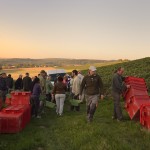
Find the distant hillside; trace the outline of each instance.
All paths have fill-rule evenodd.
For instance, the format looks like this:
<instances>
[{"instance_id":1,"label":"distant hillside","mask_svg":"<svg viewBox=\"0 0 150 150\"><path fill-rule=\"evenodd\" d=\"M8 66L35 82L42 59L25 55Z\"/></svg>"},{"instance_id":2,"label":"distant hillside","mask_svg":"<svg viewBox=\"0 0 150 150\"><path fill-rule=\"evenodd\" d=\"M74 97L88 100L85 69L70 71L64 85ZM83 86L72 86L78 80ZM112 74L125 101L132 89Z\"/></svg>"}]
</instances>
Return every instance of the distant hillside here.
<instances>
[{"instance_id":1,"label":"distant hillside","mask_svg":"<svg viewBox=\"0 0 150 150\"><path fill-rule=\"evenodd\" d=\"M146 58L140 59L132 61L122 63L113 65L105 66L97 68L98 70L98 74L101 75L102 78L104 83L105 91L106 94L110 94L111 82L113 73L117 68L121 66L125 68L125 72L124 75L127 76L132 76L141 77L145 79L149 90L150 92L150 57L148 57ZM84 71L85 75L87 72L88 71Z\"/></svg>"},{"instance_id":2,"label":"distant hillside","mask_svg":"<svg viewBox=\"0 0 150 150\"><path fill-rule=\"evenodd\" d=\"M104 60L100 60L84 59L71 59L59 58L55 58L39 59L33 59L27 58L23 59L19 58L14 58L10 59L0 59L0 66L3 66L3 68L9 68L13 67L17 68L32 67L40 67L47 66L45 67L57 66L61 67L65 66L80 65L93 64L98 63L111 62L115 62L115 60L109 60L111 61Z\"/></svg>"}]
</instances>

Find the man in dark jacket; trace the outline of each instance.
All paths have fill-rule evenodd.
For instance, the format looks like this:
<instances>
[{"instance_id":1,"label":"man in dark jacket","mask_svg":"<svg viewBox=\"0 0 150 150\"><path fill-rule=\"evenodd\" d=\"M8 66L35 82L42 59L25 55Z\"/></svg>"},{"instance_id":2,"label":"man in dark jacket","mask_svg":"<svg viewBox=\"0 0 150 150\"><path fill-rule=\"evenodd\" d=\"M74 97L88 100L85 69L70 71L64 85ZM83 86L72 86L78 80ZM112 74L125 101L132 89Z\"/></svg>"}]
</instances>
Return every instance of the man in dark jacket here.
<instances>
[{"instance_id":1,"label":"man in dark jacket","mask_svg":"<svg viewBox=\"0 0 150 150\"><path fill-rule=\"evenodd\" d=\"M31 91L31 85L32 81L30 77L29 78L29 73L26 73L26 75L23 79L23 87L24 91Z\"/></svg>"},{"instance_id":2,"label":"man in dark jacket","mask_svg":"<svg viewBox=\"0 0 150 150\"><path fill-rule=\"evenodd\" d=\"M87 108L87 121L90 122L93 120L93 117L96 110L96 106L101 95L101 99L103 99L103 83L101 77L97 74L96 73L96 68L94 66L90 66L89 70L89 74L84 77L81 84L80 94L81 96L84 88L85 90L85 96Z\"/></svg>"},{"instance_id":3,"label":"man in dark jacket","mask_svg":"<svg viewBox=\"0 0 150 150\"><path fill-rule=\"evenodd\" d=\"M0 77L0 98L2 98L4 104L6 97L7 92L8 88L7 90L6 78L6 76L7 78L6 73L2 73Z\"/></svg>"},{"instance_id":4,"label":"man in dark jacket","mask_svg":"<svg viewBox=\"0 0 150 150\"><path fill-rule=\"evenodd\" d=\"M112 81L112 94L114 102L114 113L112 118L114 119L118 119L116 120L121 121L123 118L122 112L120 104L120 97L124 89L131 87L128 85L123 84L123 78L122 76L124 72L124 68L120 67L119 67L115 73L114 73Z\"/></svg>"},{"instance_id":5,"label":"man in dark jacket","mask_svg":"<svg viewBox=\"0 0 150 150\"><path fill-rule=\"evenodd\" d=\"M12 79L11 74L9 74L6 80L7 81L7 85L8 89L12 89L13 87L13 77Z\"/></svg>"},{"instance_id":6,"label":"man in dark jacket","mask_svg":"<svg viewBox=\"0 0 150 150\"><path fill-rule=\"evenodd\" d=\"M15 83L15 90L22 90L23 86L23 82L22 75L19 75L19 76Z\"/></svg>"}]
</instances>

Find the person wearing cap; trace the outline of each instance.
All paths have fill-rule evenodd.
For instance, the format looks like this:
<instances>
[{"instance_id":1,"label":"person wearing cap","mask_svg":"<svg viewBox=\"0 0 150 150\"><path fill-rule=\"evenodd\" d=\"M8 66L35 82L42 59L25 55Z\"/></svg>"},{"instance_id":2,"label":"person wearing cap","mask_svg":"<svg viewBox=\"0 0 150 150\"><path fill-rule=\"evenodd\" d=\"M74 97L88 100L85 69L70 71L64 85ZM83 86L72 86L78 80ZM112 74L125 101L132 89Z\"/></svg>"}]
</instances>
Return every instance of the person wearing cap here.
<instances>
[{"instance_id":1,"label":"person wearing cap","mask_svg":"<svg viewBox=\"0 0 150 150\"><path fill-rule=\"evenodd\" d=\"M82 81L80 89L80 94L81 96L84 88L85 90L85 95L87 110L87 121L90 122L93 120L93 117L96 110L96 106L98 102L99 98L100 94L101 95L101 99L103 99L103 83L101 78L96 72L97 68L96 70L95 66L91 66L89 67L89 71L88 75L85 76Z\"/></svg>"}]
</instances>

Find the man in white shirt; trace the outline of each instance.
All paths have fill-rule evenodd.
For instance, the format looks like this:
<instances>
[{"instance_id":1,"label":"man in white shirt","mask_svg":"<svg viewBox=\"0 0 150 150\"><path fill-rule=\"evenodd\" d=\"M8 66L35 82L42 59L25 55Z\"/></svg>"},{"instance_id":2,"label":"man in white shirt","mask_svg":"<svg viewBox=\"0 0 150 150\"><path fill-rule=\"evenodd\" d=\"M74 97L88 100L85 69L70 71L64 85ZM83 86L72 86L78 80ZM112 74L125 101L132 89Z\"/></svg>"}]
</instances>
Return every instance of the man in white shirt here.
<instances>
[{"instance_id":1,"label":"man in white shirt","mask_svg":"<svg viewBox=\"0 0 150 150\"><path fill-rule=\"evenodd\" d=\"M78 76L78 71L77 70L73 70L72 73L73 78L72 89L72 98L78 100L79 100L79 96L80 90L81 81L79 77ZM71 110L73 111L75 107L76 111L78 111L80 110L80 106L75 106L71 105Z\"/></svg>"}]
</instances>

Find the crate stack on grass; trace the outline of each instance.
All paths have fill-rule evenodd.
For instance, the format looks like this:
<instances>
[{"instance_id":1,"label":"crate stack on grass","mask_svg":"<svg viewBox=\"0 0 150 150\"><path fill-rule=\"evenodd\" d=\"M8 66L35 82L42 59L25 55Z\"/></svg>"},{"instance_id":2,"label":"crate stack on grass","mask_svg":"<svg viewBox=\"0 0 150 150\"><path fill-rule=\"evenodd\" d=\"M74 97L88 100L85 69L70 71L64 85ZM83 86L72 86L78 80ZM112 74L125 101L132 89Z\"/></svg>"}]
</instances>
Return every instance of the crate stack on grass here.
<instances>
[{"instance_id":1,"label":"crate stack on grass","mask_svg":"<svg viewBox=\"0 0 150 150\"><path fill-rule=\"evenodd\" d=\"M31 114L30 98L31 94L30 92L19 92L13 91L12 93L11 91L10 97L7 97L6 102L6 103L10 103L8 104L9 106L5 108L3 108L0 112L0 133L16 133L20 131L30 122Z\"/></svg>"},{"instance_id":2,"label":"crate stack on grass","mask_svg":"<svg viewBox=\"0 0 150 150\"><path fill-rule=\"evenodd\" d=\"M130 76L125 78L125 83L131 86L130 87L123 95L125 100L125 108L129 115L131 119L137 120L140 121L141 124L147 128L150 129L150 98L148 94L148 91L145 80L143 78L139 78Z\"/></svg>"}]
</instances>

